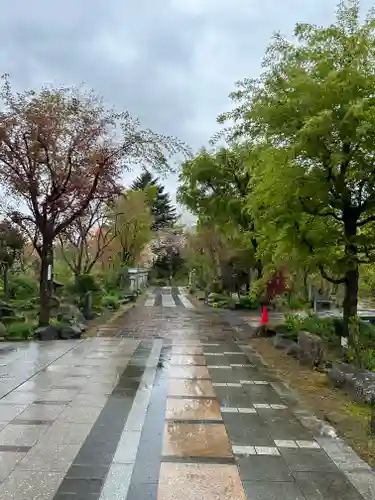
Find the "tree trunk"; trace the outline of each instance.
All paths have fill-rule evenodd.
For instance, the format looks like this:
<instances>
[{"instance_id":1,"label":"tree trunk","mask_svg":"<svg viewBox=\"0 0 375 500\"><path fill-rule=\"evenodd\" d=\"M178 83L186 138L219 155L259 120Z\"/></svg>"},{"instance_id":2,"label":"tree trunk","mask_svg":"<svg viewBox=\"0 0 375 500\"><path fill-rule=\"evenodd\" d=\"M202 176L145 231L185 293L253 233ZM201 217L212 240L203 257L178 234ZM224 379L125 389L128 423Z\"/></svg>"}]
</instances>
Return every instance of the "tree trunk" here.
<instances>
[{"instance_id":1,"label":"tree trunk","mask_svg":"<svg viewBox=\"0 0 375 500\"><path fill-rule=\"evenodd\" d=\"M308 271L304 269L303 272L303 289L304 299L306 302L306 304L309 300L309 286L308 281L309 273Z\"/></svg>"},{"instance_id":2,"label":"tree trunk","mask_svg":"<svg viewBox=\"0 0 375 500\"><path fill-rule=\"evenodd\" d=\"M350 320L357 315L358 293L359 269L358 271L358 266L354 269L346 271L345 280L345 293L343 303L344 331L345 336L349 336L349 328Z\"/></svg>"},{"instance_id":3,"label":"tree trunk","mask_svg":"<svg viewBox=\"0 0 375 500\"><path fill-rule=\"evenodd\" d=\"M9 269L7 265L4 265L3 270L3 292L5 300L8 300L9 298L9 286L8 273Z\"/></svg>"},{"instance_id":4,"label":"tree trunk","mask_svg":"<svg viewBox=\"0 0 375 500\"><path fill-rule=\"evenodd\" d=\"M345 275L345 291L343 303L344 331L345 336L349 336L349 326L351 318L357 317L358 290L359 274L359 269L357 255L357 248L355 240L357 233L357 218L349 211L344 210L343 215L345 238L345 252L347 264L347 269Z\"/></svg>"},{"instance_id":5,"label":"tree trunk","mask_svg":"<svg viewBox=\"0 0 375 500\"><path fill-rule=\"evenodd\" d=\"M256 262L255 267L257 271L257 279L261 279L263 275L263 267L262 263L260 259L259 258Z\"/></svg>"},{"instance_id":6,"label":"tree trunk","mask_svg":"<svg viewBox=\"0 0 375 500\"><path fill-rule=\"evenodd\" d=\"M50 280L48 275L49 265L52 271L53 259L53 252L52 239L48 239L44 238L40 255L41 262L40 273L40 280L39 293L40 301L39 322L39 326L48 326L50 321L52 290L52 274Z\"/></svg>"}]
</instances>

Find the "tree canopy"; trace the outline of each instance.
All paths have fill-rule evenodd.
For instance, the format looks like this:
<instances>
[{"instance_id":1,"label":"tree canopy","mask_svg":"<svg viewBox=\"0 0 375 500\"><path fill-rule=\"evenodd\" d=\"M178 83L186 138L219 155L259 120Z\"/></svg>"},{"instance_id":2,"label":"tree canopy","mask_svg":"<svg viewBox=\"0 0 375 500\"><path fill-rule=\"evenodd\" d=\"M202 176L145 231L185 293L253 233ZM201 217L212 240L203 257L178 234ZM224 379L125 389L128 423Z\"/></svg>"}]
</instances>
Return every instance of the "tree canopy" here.
<instances>
[{"instance_id":1,"label":"tree canopy","mask_svg":"<svg viewBox=\"0 0 375 500\"><path fill-rule=\"evenodd\" d=\"M31 90L18 93L12 90L9 80L5 75L0 92L2 107L0 113L0 164L2 175L0 181L8 196L9 204L6 211L12 221L20 226L30 238L41 260L40 291L41 310L39 320L41 325L48 325L50 316L51 272L53 261L53 247L55 239L86 212L93 199L104 199L120 192L119 183L122 172L132 164L142 163L156 169L167 170L169 158L177 152L187 152L186 147L175 138L164 136L147 129L142 129L138 121L127 112L118 112L105 106L100 96L83 88L67 87L57 88L45 87L39 92ZM28 211L18 209L23 206Z\"/></svg>"},{"instance_id":2,"label":"tree canopy","mask_svg":"<svg viewBox=\"0 0 375 500\"><path fill-rule=\"evenodd\" d=\"M375 176L373 147L375 132L375 103L374 99L375 79L375 18L372 12L362 22L358 1L352 0L339 3L336 23L326 27L298 23L295 29L295 39L290 41L278 34L269 48L264 61L264 71L259 79L246 79L237 84L237 89L231 96L236 105L234 110L219 116L219 122L234 120L234 126L229 129L228 139L249 141L258 148L258 161L248 165L254 176L254 187L248 205L257 218L256 226L261 238L271 241L278 248L295 247L307 260L311 258L325 278L334 283L345 284L344 315L347 320L357 313L359 264L374 262Z\"/></svg>"},{"instance_id":3,"label":"tree canopy","mask_svg":"<svg viewBox=\"0 0 375 500\"><path fill-rule=\"evenodd\" d=\"M144 170L135 180L132 184L130 189L137 190L145 190L151 187L155 190L155 195L150 200L150 207L153 218L152 231L158 231L173 226L177 220L176 209L172 204L169 193L164 192L165 189L163 185L159 183L159 179L153 176L148 170Z\"/></svg>"}]
</instances>

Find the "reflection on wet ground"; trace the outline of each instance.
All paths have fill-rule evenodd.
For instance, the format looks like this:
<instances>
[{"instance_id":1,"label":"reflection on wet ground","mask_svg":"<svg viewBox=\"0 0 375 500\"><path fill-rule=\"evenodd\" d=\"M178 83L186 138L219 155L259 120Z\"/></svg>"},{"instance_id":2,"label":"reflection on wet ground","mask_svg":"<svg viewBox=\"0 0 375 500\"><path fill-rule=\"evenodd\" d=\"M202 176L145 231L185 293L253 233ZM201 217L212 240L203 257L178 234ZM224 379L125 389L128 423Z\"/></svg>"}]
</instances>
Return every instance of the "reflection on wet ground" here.
<instances>
[{"instance_id":1,"label":"reflection on wet ground","mask_svg":"<svg viewBox=\"0 0 375 500\"><path fill-rule=\"evenodd\" d=\"M0 498L19 500L119 500L194 500L201 498L208 500L361 500L375 499L375 481L371 469L342 441L322 432L317 420L301 409L293 395L260 360L250 343L251 328L237 316L194 308L188 305L182 292L171 299L172 290L162 290L163 298L153 304L131 310L119 329L117 338L102 337L81 342L60 342L0 345Z\"/></svg>"}]
</instances>

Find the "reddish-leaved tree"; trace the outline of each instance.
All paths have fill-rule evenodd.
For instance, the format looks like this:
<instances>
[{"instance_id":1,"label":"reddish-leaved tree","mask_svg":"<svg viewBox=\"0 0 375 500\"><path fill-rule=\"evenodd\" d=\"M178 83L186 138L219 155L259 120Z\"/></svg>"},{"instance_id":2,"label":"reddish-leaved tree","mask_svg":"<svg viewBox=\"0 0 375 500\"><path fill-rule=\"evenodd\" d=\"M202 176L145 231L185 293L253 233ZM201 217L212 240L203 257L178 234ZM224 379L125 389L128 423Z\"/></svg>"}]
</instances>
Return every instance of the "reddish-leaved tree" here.
<instances>
[{"instance_id":1,"label":"reddish-leaved tree","mask_svg":"<svg viewBox=\"0 0 375 500\"><path fill-rule=\"evenodd\" d=\"M16 93L12 90L8 77L4 75L0 95L1 102L0 119L0 184L14 200L12 218L29 236L41 260L40 281L40 307L39 322L41 326L49 324L51 301L51 272L53 261L53 248L55 239L80 217L84 215L93 199L105 196L114 189L123 170L137 163L148 164L152 168L166 168L169 155L188 151L176 138L159 135L147 129L141 129L138 121L132 118L128 112L118 113L106 107L98 95L80 88L43 88L40 92L32 91Z\"/></svg>"}]
</instances>

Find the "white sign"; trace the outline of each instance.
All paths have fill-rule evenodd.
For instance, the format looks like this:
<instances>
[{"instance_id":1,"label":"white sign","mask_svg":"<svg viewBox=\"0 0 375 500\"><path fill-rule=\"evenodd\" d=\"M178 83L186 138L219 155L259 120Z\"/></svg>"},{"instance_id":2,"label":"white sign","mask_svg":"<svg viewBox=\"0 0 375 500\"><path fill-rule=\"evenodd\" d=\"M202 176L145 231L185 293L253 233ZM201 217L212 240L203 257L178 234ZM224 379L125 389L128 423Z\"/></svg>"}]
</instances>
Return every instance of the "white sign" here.
<instances>
[{"instance_id":1,"label":"white sign","mask_svg":"<svg viewBox=\"0 0 375 500\"><path fill-rule=\"evenodd\" d=\"M47 279L49 282L52 278L52 265L50 264L48 265L47 274Z\"/></svg>"},{"instance_id":2,"label":"white sign","mask_svg":"<svg viewBox=\"0 0 375 500\"><path fill-rule=\"evenodd\" d=\"M341 337L341 346L347 349L348 347L348 338L346 337Z\"/></svg>"}]
</instances>

